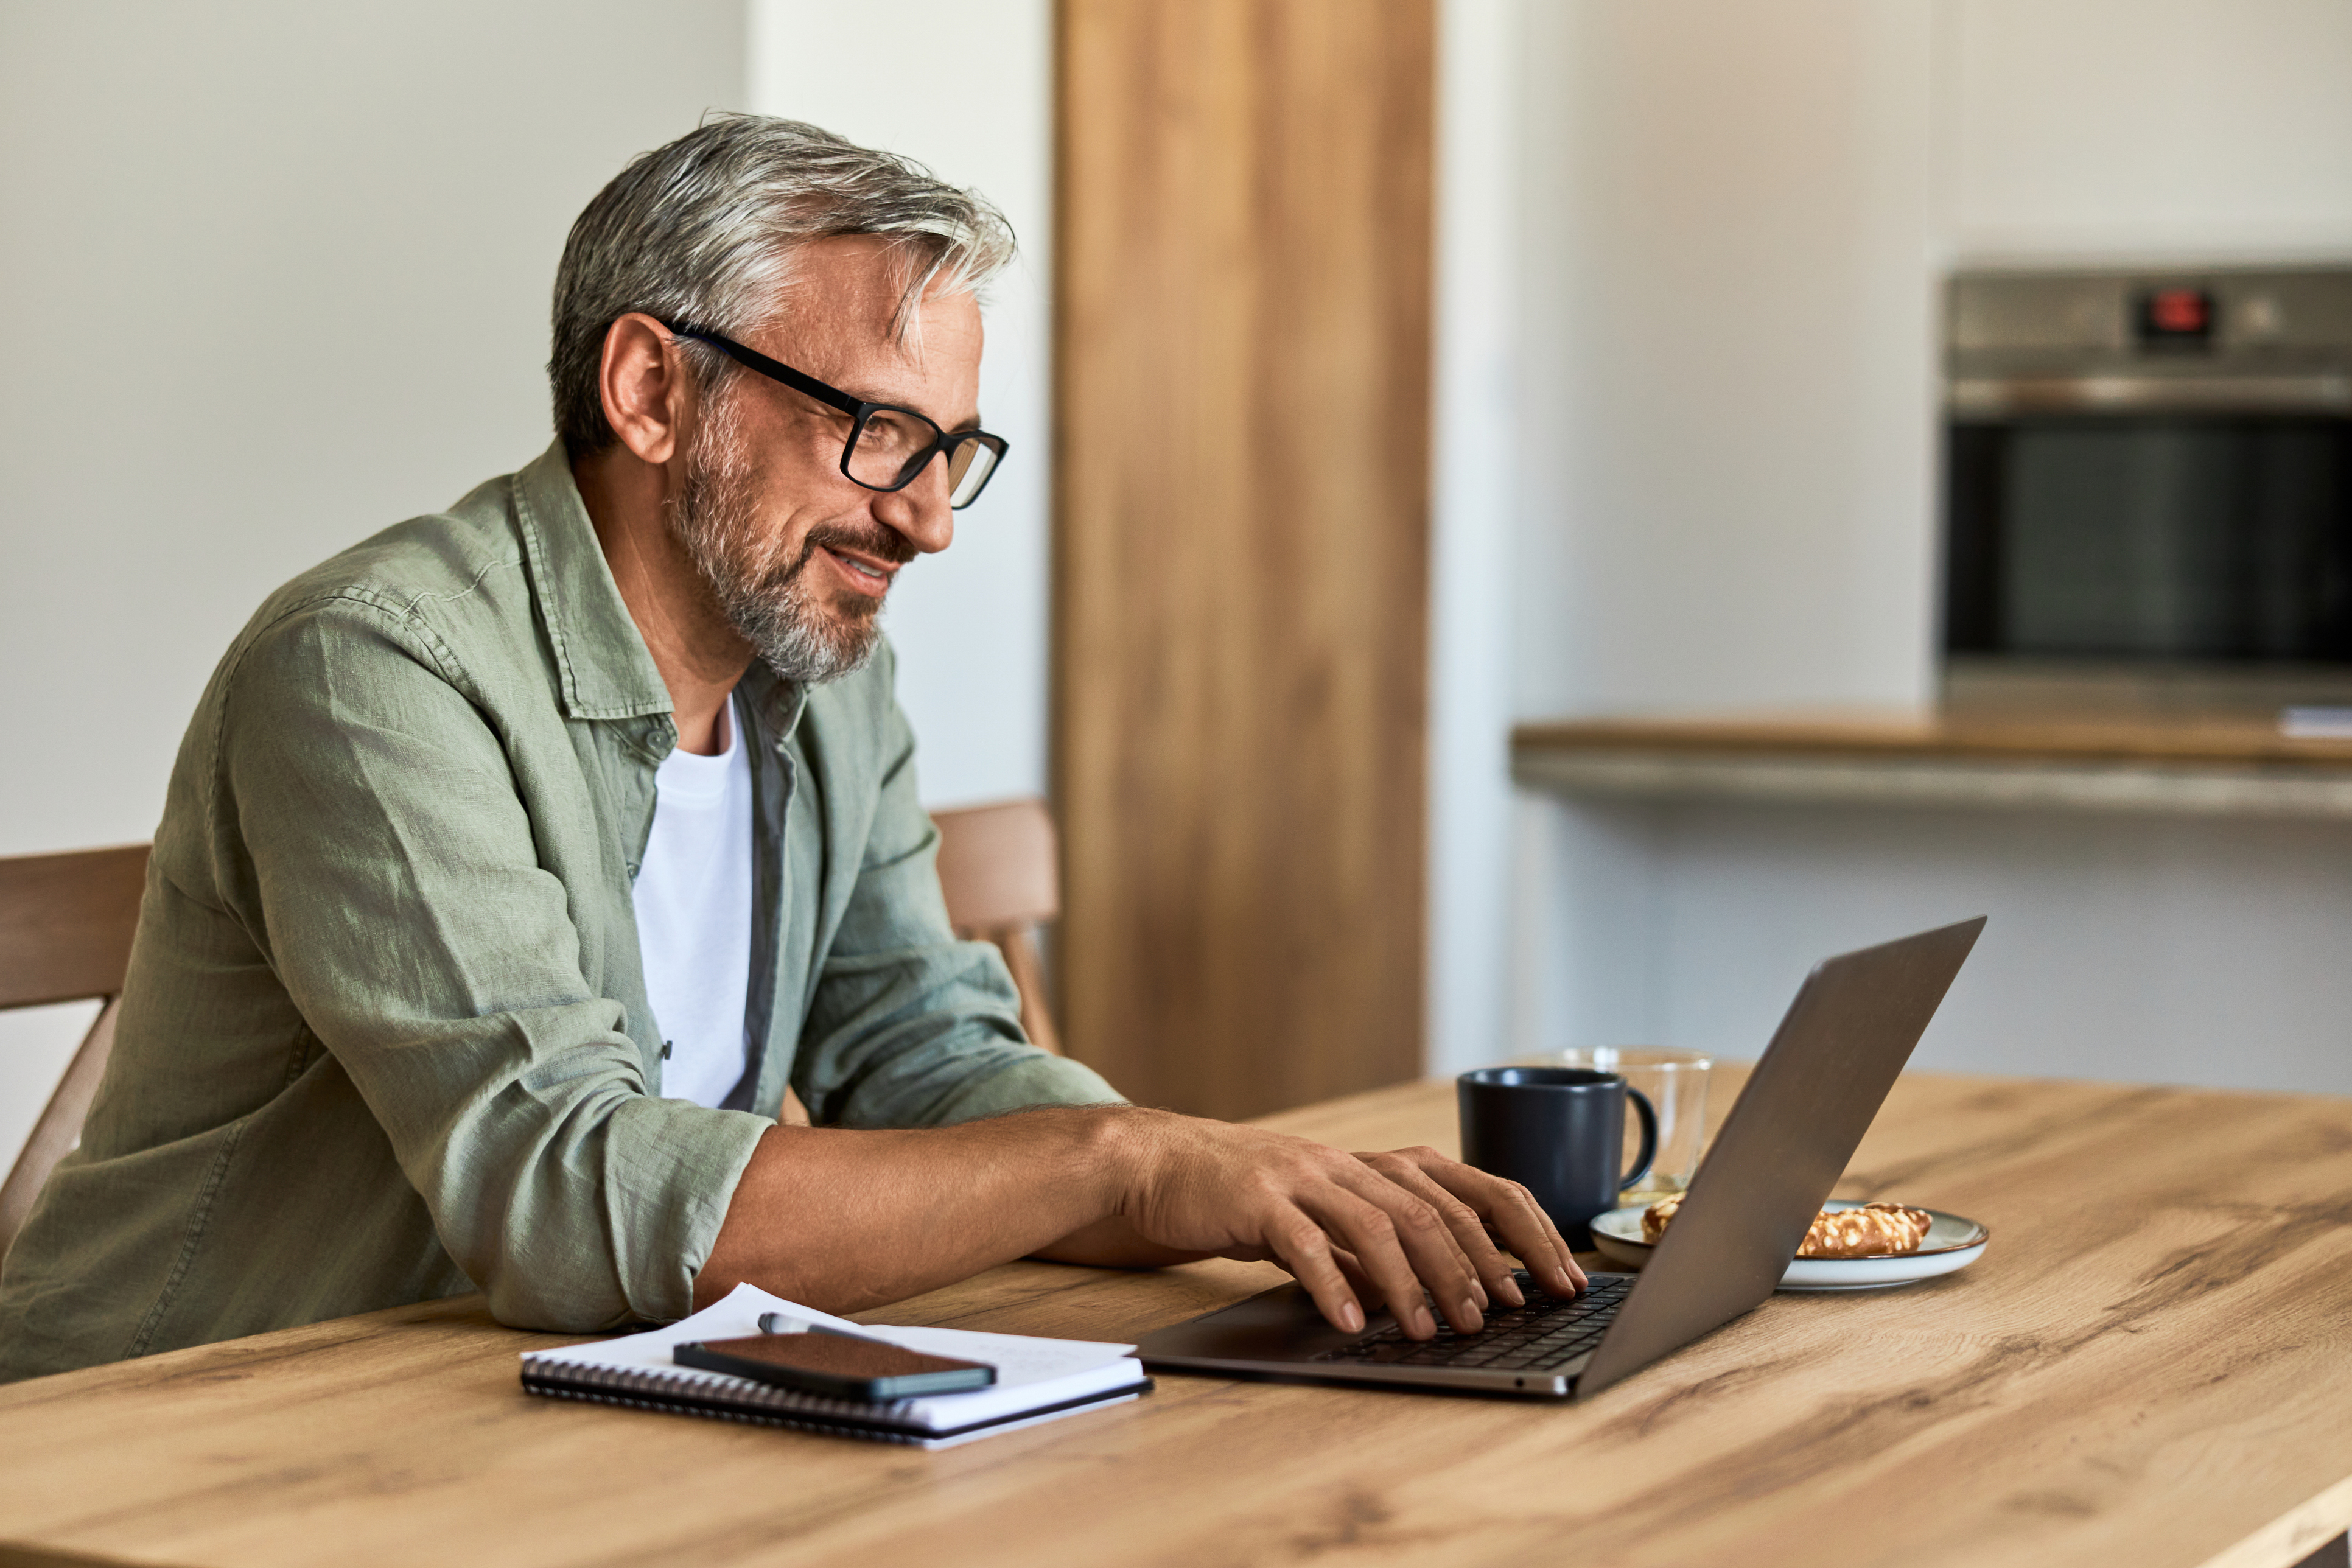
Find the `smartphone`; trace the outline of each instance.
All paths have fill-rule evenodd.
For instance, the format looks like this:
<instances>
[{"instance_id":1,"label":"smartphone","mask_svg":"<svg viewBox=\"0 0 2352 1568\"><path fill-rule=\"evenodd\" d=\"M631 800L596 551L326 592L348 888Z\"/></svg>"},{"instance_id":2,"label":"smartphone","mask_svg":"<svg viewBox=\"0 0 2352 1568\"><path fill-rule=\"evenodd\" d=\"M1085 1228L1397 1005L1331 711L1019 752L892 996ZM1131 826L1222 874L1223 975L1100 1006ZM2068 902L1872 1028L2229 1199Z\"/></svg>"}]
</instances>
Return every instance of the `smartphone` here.
<instances>
[{"instance_id":1,"label":"smartphone","mask_svg":"<svg viewBox=\"0 0 2352 1568\"><path fill-rule=\"evenodd\" d=\"M674 1346L673 1356L677 1363L761 1381L805 1393L854 1401L880 1402L975 1389L993 1384L997 1370L988 1364L925 1353L863 1337L819 1331L767 1334L710 1342L689 1342Z\"/></svg>"}]
</instances>

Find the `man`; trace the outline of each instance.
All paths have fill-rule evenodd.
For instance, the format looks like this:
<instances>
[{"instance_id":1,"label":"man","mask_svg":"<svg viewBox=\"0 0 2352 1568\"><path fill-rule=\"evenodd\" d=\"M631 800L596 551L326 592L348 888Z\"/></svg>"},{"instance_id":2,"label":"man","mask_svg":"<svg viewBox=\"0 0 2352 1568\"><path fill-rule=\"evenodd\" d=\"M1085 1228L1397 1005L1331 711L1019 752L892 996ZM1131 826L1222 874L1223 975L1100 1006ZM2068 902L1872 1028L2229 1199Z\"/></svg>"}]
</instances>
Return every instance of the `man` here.
<instances>
[{"instance_id":1,"label":"man","mask_svg":"<svg viewBox=\"0 0 2352 1568\"><path fill-rule=\"evenodd\" d=\"M1583 1283L1563 1243L1523 1190L1422 1150L1358 1157L1271 1133L1127 1106L1089 1069L1028 1047L994 950L952 939L877 616L898 570L940 549L1004 447L978 428L979 289L1012 250L1001 216L915 166L794 122L730 115L637 160L588 206L557 276L551 374L559 442L530 467L334 557L273 595L224 657L182 745L159 830L113 1057L79 1149L59 1167L0 1274L0 1376L20 1377L478 1289L503 1322L578 1331L680 1316L745 1281L833 1310L897 1300L1022 1255L1129 1266L1213 1255L1279 1260L1343 1328L1385 1303L1417 1337L1435 1332L1427 1298L1459 1330L1517 1291L1491 1232L1559 1294ZM777 1124L788 1085L818 1125Z\"/></svg>"}]
</instances>

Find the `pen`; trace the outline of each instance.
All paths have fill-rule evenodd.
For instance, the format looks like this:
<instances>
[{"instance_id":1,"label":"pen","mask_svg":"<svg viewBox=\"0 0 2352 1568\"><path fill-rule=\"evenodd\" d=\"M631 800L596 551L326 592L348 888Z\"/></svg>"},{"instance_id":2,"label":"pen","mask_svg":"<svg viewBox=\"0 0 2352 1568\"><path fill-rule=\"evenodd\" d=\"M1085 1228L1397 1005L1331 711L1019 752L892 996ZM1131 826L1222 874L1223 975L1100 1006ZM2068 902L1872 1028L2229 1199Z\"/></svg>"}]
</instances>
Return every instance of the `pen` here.
<instances>
[{"instance_id":1,"label":"pen","mask_svg":"<svg viewBox=\"0 0 2352 1568\"><path fill-rule=\"evenodd\" d=\"M757 1326L762 1334L817 1333L881 1343L889 1342L873 1340L869 1337L793 1318L782 1313L771 1311L761 1315L757 1321Z\"/></svg>"}]
</instances>

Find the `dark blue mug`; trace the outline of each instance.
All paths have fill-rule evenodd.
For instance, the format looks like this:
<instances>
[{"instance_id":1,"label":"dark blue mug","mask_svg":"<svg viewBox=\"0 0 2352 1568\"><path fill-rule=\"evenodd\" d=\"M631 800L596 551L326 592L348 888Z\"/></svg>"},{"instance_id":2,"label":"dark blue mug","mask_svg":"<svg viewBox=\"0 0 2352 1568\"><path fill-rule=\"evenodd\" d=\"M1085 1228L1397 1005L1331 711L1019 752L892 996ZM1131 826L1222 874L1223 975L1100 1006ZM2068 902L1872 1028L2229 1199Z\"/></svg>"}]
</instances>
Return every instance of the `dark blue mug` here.
<instances>
[{"instance_id":1,"label":"dark blue mug","mask_svg":"<svg viewBox=\"0 0 2352 1568\"><path fill-rule=\"evenodd\" d=\"M1651 1101L1619 1075L1590 1068L1502 1066L1467 1072L1456 1079L1463 1159L1474 1167L1525 1184L1572 1247L1580 1250L1592 1247L1590 1220L1618 1205L1618 1195L1648 1176L1657 1151L1657 1120ZM1641 1123L1640 1150L1634 1171L1622 1173L1625 1110L1630 1098Z\"/></svg>"}]
</instances>

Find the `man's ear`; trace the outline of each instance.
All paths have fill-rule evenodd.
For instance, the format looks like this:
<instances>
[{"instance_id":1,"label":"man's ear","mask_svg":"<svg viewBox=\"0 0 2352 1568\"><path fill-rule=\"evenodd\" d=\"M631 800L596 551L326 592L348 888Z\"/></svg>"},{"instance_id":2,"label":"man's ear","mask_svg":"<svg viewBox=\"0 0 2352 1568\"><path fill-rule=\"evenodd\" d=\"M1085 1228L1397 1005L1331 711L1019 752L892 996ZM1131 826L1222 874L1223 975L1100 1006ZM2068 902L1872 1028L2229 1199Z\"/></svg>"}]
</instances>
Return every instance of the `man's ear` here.
<instances>
[{"instance_id":1,"label":"man's ear","mask_svg":"<svg viewBox=\"0 0 2352 1568\"><path fill-rule=\"evenodd\" d=\"M605 331L599 374L599 392L604 416L622 445L642 461L659 468L675 455L691 416L694 396L691 377L667 330L649 314L631 313L617 318Z\"/></svg>"}]
</instances>

